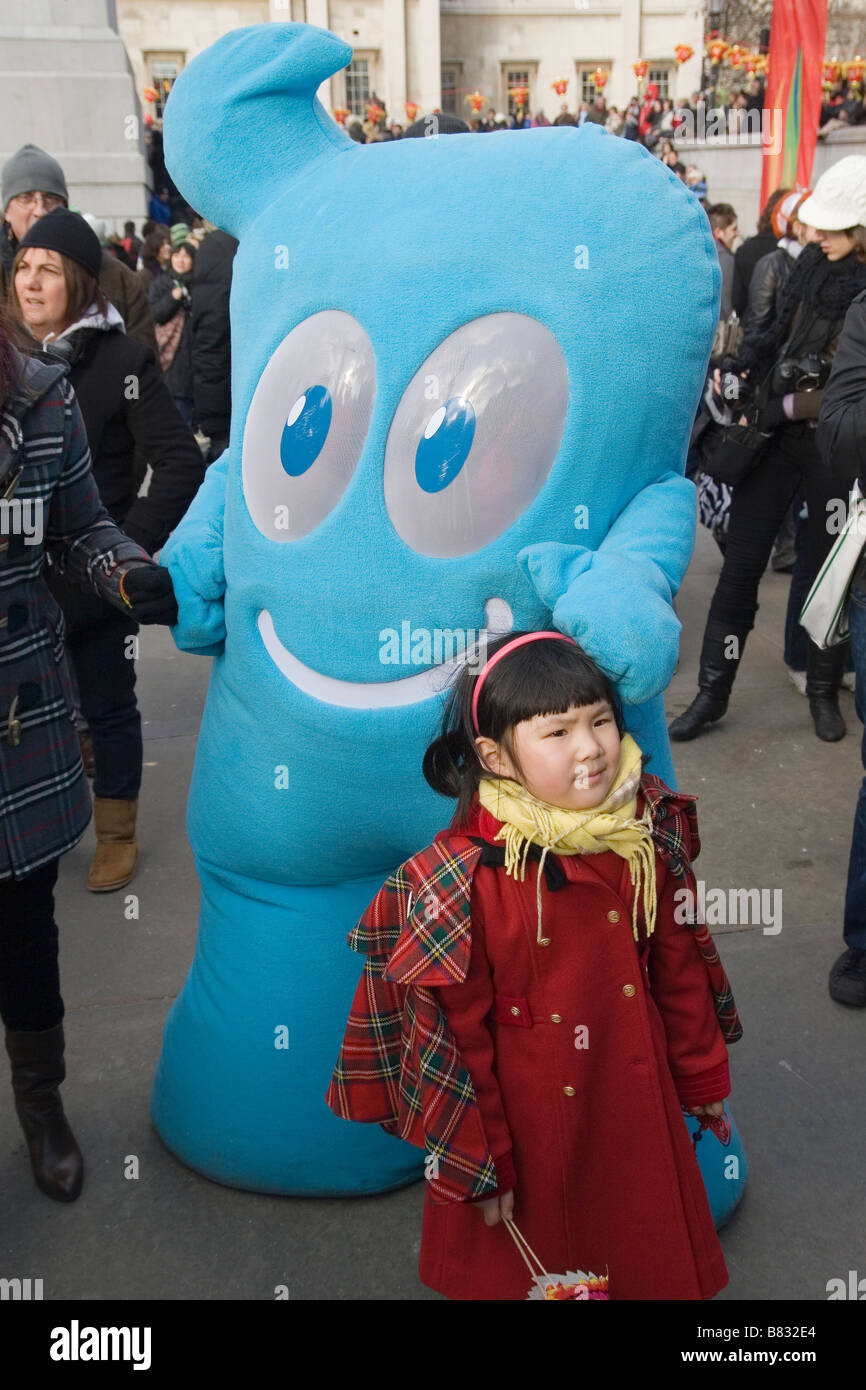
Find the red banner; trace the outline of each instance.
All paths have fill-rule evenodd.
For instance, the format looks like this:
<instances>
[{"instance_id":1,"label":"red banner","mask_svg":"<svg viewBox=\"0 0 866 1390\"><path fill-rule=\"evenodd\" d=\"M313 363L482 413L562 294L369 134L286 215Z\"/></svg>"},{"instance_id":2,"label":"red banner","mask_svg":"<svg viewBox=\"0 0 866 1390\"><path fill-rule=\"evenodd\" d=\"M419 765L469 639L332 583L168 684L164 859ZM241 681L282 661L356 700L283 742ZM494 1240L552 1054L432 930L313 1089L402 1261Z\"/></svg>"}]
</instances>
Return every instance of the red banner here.
<instances>
[{"instance_id":1,"label":"red banner","mask_svg":"<svg viewBox=\"0 0 866 1390\"><path fill-rule=\"evenodd\" d=\"M827 0L774 0L769 55L769 77L765 100L763 135L762 207L771 192L780 187L808 187L810 183L822 102L822 75L827 23Z\"/></svg>"}]
</instances>

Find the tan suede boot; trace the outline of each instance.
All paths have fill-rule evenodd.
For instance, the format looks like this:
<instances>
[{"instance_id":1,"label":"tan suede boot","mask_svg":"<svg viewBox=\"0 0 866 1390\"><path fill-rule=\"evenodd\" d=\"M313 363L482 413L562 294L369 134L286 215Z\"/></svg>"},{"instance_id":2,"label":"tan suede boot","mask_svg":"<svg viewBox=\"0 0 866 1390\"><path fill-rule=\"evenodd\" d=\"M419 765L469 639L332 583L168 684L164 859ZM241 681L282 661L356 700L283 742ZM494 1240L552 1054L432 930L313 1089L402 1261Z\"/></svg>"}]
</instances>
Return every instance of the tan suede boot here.
<instances>
[{"instance_id":1,"label":"tan suede boot","mask_svg":"<svg viewBox=\"0 0 866 1390\"><path fill-rule=\"evenodd\" d=\"M135 834L138 800L122 800L94 797L94 824L98 845L88 874L87 886L90 891L105 892L116 890L127 884L132 878L136 865L138 850Z\"/></svg>"}]
</instances>

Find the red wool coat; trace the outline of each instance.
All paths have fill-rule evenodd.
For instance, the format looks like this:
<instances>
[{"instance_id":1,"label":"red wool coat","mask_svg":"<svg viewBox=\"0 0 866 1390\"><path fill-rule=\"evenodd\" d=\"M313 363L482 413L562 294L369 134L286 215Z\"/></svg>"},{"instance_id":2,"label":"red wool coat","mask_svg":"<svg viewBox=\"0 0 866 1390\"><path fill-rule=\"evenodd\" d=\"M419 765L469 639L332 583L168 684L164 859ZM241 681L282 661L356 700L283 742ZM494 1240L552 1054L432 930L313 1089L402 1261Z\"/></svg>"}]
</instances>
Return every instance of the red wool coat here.
<instances>
[{"instance_id":1,"label":"red wool coat","mask_svg":"<svg viewBox=\"0 0 866 1390\"><path fill-rule=\"evenodd\" d=\"M681 1108L724 1098L730 1092L727 1053L695 927L676 922L674 892L685 885L665 855L656 853L658 911L654 934L635 943L630 922L633 894L627 862L612 852L591 856L557 856L560 887L542 883L543 947L537 942L536 863L530 862L522 884L491 863L486 852L472 873L469 969L427 991L441 1009L467 1071L500 1192L515 1188L514 1220L550 1274L579 1269L609 1276L612 1299L709 1299L727 1283L727 1273ZM505 1226L488 1227L471 1200L443 1201L427 1183L419 1271L422 1282L453 1299L525 1299L531 1278ZM379 1119L380 1072L358 1029L349 1029L328 1102L346 1117ZM480 807L461 833L493 844L500 823ZM371 980L361 984L352 1014L369 1021ZM378 1001L373 1011L384 1027L398 1019ZM443 1070L437 1038L433 1070ZM420 1111L423 1101L413 1097L410 1109Z\"/></svg>"}]
</instances>

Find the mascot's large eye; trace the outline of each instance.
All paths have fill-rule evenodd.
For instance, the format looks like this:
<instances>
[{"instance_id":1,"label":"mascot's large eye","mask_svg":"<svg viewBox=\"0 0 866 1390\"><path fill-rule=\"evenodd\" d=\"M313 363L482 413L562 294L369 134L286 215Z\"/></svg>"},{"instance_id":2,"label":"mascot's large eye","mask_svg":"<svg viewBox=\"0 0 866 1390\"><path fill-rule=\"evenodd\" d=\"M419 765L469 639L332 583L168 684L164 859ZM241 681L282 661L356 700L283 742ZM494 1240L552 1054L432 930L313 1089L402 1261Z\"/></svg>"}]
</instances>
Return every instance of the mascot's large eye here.
<instances>
[{"instance_id":1,"label":"mascot's large eye","mask_svg":"<svg viewBox=\"0 0 866 1390\"><path fill-rule=\"evenodd\" d=\"M358 321L344 311L320 311L295 327L277 347L258 382L246 420L242 456L243 489L249 513L258 529L269 539L286 542L308 534L328 515L345 491L364 448L375 394L375 366L371 342Z\"/></svg>"},{"instance_id":2,"label":"mascot's large eye","mask_svg":"<svg viewBox=\"0 0 866 1390\"><path fill-rule=\"evenodd\" d=\"M434 557L454 557L486 546L526 511L546 480L561 444L569 396L565 358L553 334L533 317L504 312L480 317L450 334L428 358L410 382L396 410L387 439L384 468L384 490L387 509L396 531L417 552Z\"/></svg>"}]
</instances>

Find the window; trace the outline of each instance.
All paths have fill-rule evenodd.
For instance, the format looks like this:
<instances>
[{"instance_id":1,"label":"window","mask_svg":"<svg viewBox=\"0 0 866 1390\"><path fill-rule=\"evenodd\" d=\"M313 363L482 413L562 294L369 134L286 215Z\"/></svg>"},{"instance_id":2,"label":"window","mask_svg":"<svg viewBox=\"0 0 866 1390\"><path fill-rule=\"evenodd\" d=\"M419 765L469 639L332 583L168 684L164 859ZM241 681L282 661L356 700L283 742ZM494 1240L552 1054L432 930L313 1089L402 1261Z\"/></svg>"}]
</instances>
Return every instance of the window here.
<instances>
[{"instance_id":1,"label":"window","mask_svg":"<svg viewBox=\"0 0 866 1390\"><path fill-rule=\"evenodd\" d=\"M366 118L366 105L370 98L371 91L368 59L354 58L345 71L346 97L345 104L352 113L364 119Z\"/></svg>"},{"instance_id":2,"label":"window","mask_svg":"<svg viewBox=\"0 0 866 1390\"><path fill-rule=\"evenodd\" d=\"M648 72L647 83L656 83L658 86L658 91L659 99L667 99L670 95L670 68L664 67L650 67Z\"/></svg>"},{"instance_id":3,"label":"window","mask_svg":"<svg viewBox=\"0 0 866 1390\"><path fill-rule=\"evenodd\" d=\"M459 84L458 79L459 75L457 68L443 66L441 70L441 109L443 113L460 116L464 115L458 108Z\"/></svg>"},{"instance_id":4,"label":"window","mask_svg":"<svg viewBox=\"0 0 866 1390\"><path fill-rule=\"evenodd\" d=\"M184 58L183 54L171 55L162 54L158 55L152 55L147 56L150 73L150 84L157 93L157 100L154 104L154 116L162 117L166 101L172 86L184 64Z\"/></svg>"},{"instance_id":5,"label":"window","mask_svg":"<svg viewBox=\"0 0 866 1390\"><path fill-rule=\"evenodd\" d=\"M522 86L531 88L531 74L528 68L508 68L505 72L505 81L507 96L507 111L509 116L515 116L518 104L513 95L513 88ZM531 108L531 89L524 109L528 112Z\"/></svg>"},{"instance_id":6,"label":"window","mask_svg":"<svg viewBox=\"0 0 866 1390\"><path fill-rule=\"evenodd\" d=\"M597 95L604 95L604 89L596 88L594 78L597 68L603 68L610 76L611 68L611 63L606 61L600 61L589 67L581 67L579 75L580 101L591 105Z\"/></svg>"}]
</instances>

